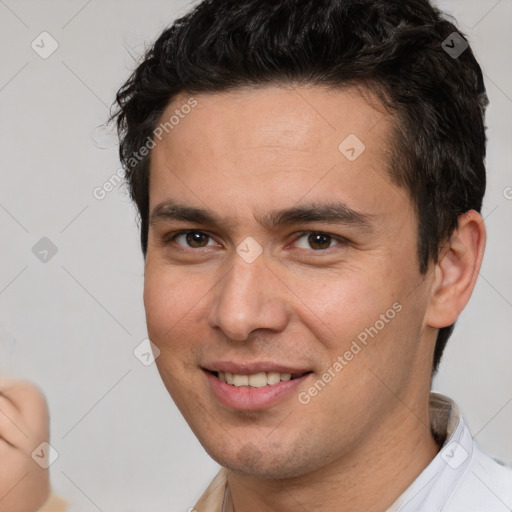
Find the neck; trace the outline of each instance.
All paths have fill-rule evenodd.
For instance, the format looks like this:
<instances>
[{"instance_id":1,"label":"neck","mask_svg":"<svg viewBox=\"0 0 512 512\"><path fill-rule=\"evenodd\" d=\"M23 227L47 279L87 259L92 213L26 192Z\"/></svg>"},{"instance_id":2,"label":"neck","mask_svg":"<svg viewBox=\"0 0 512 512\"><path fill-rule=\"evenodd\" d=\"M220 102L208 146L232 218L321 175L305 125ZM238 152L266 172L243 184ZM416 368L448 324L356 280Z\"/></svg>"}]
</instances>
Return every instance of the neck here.
<instances>
[{"instance_id":1,"label":"neck","mask_svg":"<svg viewBox=\"0 0 512 512\"><path fill-rule=\"evenodd\" d=\"M237 473L230 473L228 483L235 512L249 512L255 510L262 512L290 512L300 510L321 510L327 512L384 512L404 492L436 455L439 449L430 431L428 407L415 408L413 412L399 402L395 412L389 415L387 421L374 430L362 445L356 447L332 463L313 472L286 479L270 479Z\"/></svg>"}]
</instances>

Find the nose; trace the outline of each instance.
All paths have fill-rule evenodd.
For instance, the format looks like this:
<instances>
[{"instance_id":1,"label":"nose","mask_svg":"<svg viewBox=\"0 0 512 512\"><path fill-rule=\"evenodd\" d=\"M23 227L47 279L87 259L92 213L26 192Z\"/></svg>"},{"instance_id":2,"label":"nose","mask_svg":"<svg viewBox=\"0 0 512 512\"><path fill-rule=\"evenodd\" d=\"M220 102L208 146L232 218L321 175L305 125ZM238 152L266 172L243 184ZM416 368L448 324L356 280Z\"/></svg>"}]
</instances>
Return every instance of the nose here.
<instances>
[{"instance_id":1,"label":"nose","mask_svg":"<svg viewBox=\"0 0 512 512\"><path fill-rule=\"evenodd\" d=\"M289 319L289 307L287 301L286 287L283 283L267 265L266 260L263 253L255 262L248 263L235 253L233 266L215 288L212 294L213 305L210 309L209 320L210 327L222 330L226 337L238 341L245 341L252 332L258 329L267 329L279 332L285 328Z\"/></svg>"}]
</instances>

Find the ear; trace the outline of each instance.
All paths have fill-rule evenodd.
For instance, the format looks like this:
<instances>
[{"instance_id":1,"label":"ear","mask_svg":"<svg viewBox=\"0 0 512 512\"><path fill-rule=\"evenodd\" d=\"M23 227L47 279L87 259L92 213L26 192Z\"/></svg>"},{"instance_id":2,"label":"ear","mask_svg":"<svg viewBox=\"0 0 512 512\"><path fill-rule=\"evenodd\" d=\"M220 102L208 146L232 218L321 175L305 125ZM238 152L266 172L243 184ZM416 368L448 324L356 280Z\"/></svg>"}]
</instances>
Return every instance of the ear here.
<instances>
[{"instance_id":1,"label":"ear","mask_svg":"<svg viewBox=\"0 0 512 512\"><path fill-rule=\"evenodd\" d=\"M435 266L430 299L425 318L425 324L434 328L441 328L453 324L468 302L474 288L482 262L486 240L486 231L483 219L479 213L473 209L459 216L458 221L458 226L450 238L440 251L439 259Z\"/></svg>"}]
</instances>

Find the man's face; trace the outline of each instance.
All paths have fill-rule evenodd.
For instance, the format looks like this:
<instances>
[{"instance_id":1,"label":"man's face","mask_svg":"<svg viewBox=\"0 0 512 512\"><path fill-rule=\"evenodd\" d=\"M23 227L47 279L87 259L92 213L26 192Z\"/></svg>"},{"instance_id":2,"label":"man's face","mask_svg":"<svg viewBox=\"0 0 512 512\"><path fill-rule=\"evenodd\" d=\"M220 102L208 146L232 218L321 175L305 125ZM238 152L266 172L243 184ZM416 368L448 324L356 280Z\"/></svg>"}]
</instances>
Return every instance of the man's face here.
<instances>
[{"instance_id":1,"label":"man's face","mask_svg":"<svg viewBox=\"0 0 512 512\"><path fill-rule=\"evenodd\" d=\"M411 411L427 395L435 331L424 324L431 278L419 274L416 217L405 190L393 186L385 170L389 163L385 140L391 129L391 119L374 109L354 90L330 91L317 87L291 89L271 87L194 96L197 106L188 110L188 96L176 98L161 118L164 123L179 109L181 118L152 151L150 182L150 223L145 274L144 300L150 339L161 351L156 363L168 391L205 449L223 466L242 472L275 477L301 475L383 440L383 436L405 424L419 421ZM177 214L170 204L209 211L211 219ZM269 385L268 375L246 376L271 371L270 382L279 372L299 377ZM334 204L344 206L328 218L310 211ZM217 371L233 373L236 386L222 381ZM300 208L303 216L275 212Z\"/></svg>"}]
</instances>

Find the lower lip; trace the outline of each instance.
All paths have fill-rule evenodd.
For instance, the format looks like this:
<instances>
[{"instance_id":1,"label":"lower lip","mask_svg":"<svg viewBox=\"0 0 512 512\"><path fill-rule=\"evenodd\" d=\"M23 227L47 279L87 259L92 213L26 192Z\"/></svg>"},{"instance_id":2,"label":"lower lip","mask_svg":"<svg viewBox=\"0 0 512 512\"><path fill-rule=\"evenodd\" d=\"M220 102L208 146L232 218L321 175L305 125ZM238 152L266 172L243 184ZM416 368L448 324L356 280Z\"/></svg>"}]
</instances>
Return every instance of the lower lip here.
<instances>
[{"instance_id":1,"label":"lower lip","mask_svg":"<svg viewBox=\"0 0 512 512\"><path fill-rule=\"evenodd\" d=\"M211 388L216 397L221 403L229 408L248 411L263 410L272 406L292 395L298 395L297 388L303 384L306 379L310 377L313 373L309 373L293 380L283 381L273 385L267 385L263 387L257 388L230 385L222 381L209 371L203 370L208 380Z\"/></svg>"}]
</instances>

